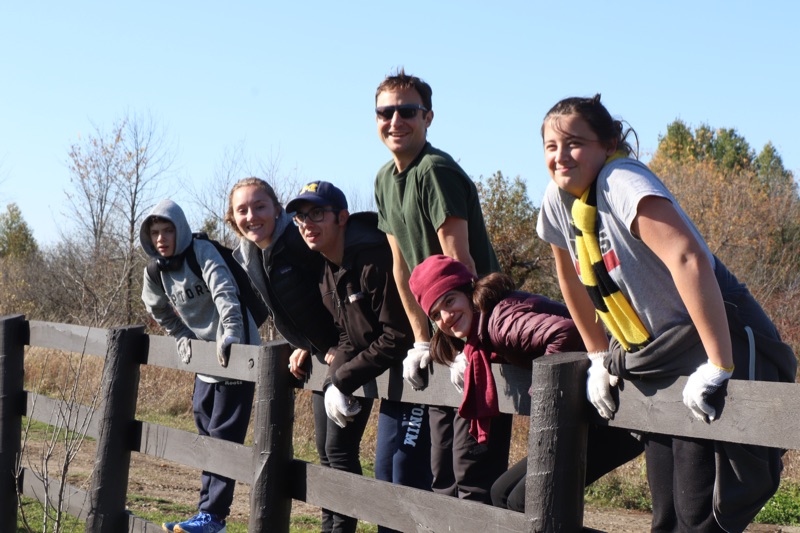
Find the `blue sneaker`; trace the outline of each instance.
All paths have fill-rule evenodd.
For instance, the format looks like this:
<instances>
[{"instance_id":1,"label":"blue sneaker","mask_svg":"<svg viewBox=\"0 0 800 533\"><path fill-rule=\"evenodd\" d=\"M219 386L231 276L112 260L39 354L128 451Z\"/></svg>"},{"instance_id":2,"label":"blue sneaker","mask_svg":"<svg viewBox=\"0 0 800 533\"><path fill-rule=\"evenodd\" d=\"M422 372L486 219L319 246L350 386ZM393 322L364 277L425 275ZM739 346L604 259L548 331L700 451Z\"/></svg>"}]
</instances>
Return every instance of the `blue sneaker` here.
<instances>
[{"instance_id":1,"label":"blue sneaker","mask_svg":"<svg viewBox=\"0 0 800 533\"><path fill-rule=\"evenodd\" d=\"M173 531L177 533L226 533L225 520L218 520L213 516L204 512L200 512L199 514L183 522L178 523L173 526Z\"/></svg>"},{"instance_id":2,"label":"blue sneaker","mask_svg":"<svg viewBox=\"0 0 800 533\"><path fill-rule=\"evenodd\" d=\"M168 522L162 523L162 529L169 532L173 532L176 525L180 523L181 522L175 521L173 522Z\"/></svg>"}]
</instances>

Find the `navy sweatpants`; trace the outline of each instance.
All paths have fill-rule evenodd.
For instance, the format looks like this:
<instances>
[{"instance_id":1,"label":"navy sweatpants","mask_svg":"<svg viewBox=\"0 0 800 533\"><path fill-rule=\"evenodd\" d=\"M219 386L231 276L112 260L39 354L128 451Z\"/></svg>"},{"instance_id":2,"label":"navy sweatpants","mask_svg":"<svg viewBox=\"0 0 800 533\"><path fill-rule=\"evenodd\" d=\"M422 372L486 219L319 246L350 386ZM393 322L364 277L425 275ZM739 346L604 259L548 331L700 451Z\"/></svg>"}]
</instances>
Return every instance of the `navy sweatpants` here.
<instances>
[{"instance_id":1,"label":"navy sweatpants","mask_svg":"<svg viewBox=\"0 0 800 533\"><path fill-rule=\"evenodd\" d=\"M246 435L253 403L255 383L243 381L228 381L217 383L208 383L196 377L193 398L194 419L199 434L242 444ZM198 510L224 518L229 515L235 487L235 480L210 472L204 471L201 478L201 486Z\"/></svg>"},{"instance_id":2,"label":"navy sweatpants","mask_svg":"<svg viewBox=\"0 0 800 533\"><path fill-rule=\"evenodd\" d=\"M382 400L380 405L375 463L375 479L425 490L431 490L432 482L430 429L427 405L413 404ZM378 529L379 533L390 533L396 531L379 525Z\"/></svg>"}]
</instances>

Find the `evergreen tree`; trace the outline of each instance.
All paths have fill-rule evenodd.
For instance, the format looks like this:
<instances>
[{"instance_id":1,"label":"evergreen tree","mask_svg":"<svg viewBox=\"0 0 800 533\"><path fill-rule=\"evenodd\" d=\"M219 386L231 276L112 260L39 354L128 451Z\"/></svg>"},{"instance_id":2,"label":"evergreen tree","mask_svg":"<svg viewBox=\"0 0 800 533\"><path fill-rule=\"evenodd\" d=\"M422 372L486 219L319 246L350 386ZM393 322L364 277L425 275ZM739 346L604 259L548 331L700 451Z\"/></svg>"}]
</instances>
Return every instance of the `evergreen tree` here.
<instances>
[{"instance_id":1,"label":"evergreen tree","mask_svg":"<svg viewBox=\"0 0 800 533\"><path fill-rule=\"evenodd\" d=\"M38 252L38 247L32 232L22 216L21 211L15 203L12 203L7 206L5 213L0 214L0 258L26 258Z\"/></svg>"}]
</instances>

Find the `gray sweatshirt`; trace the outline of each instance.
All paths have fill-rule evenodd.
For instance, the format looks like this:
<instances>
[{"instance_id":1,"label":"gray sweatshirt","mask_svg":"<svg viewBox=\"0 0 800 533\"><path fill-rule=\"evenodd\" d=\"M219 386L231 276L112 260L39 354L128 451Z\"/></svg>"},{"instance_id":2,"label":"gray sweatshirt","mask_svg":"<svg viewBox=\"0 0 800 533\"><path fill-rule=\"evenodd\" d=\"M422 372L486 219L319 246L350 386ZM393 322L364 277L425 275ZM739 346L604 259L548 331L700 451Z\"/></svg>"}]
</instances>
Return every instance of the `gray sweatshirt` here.
<instances>
[{"instance_id":1,"label":"gray sweatshirt","mask_svg":"<svg viewBox=\"0 0 800 533\"><path fill-rule=\"evenodd\" d=\"M177 339L185 337L215 342L219 342L227 336L234 336L244 342L243 322L236 283L224 260L211 242L198 239L193 241L191 229L181 208L173 200L166 199L158 203L147 217L157 216L172 222L176 230L176 251L168 269L159 269L164 290L144 272L142 298L147 310L166 331ZM145 253L152 258L160 257L151 240L146 218L140 229L140 242ZM196 276L182 256L193 251L202 270L202 279ZM259 345L260 341L258 330L253 320L248 316L250 345ZM209 376L199 376L205 381L219 381ZM194 248L186 252L190 245Z\"/></svg>"}]
</instances>

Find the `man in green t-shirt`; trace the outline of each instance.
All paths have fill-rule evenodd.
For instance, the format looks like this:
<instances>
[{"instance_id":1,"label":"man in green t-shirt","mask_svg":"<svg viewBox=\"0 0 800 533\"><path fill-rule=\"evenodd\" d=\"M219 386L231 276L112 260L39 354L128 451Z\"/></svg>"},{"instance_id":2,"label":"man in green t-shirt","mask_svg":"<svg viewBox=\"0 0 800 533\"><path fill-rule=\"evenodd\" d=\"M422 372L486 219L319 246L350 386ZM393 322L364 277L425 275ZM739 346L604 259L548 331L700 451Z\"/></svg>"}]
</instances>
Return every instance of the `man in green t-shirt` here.
<instances>
[{"instance_id":1,"label":"man in green t-shirt","mask_svg":"<svg viewBox=\"0 0 800 533\"><path fill-rule=\"evenodd\" d=\"M434 254L444 254L460 261L478 276L499 270L499 265L487 234L475 184L448 154L431 146L427 141L427 130L433 119L431 87L419 78L408 75L401 69L381 82L376 93L376 117L379 136L394 158L381 168L376 177L375 194L379 217L379 228L386 233L393 253L393 269L400 296L413 328L415 342L404 361L403 377L416 389L423 389L427 383L427 367L430 362L429 345L431 325L425 313L417 304L408 286L409 273L427 257ZM433 491L488 503L491 484L507 467L511 420L510 415L502 415L493 420L489 444L481 445L468 433L469 423L456 415L456 409L429 407L431 428ZM451 373L460 370L452 367Z\"/></svg>"}]
</instances>

